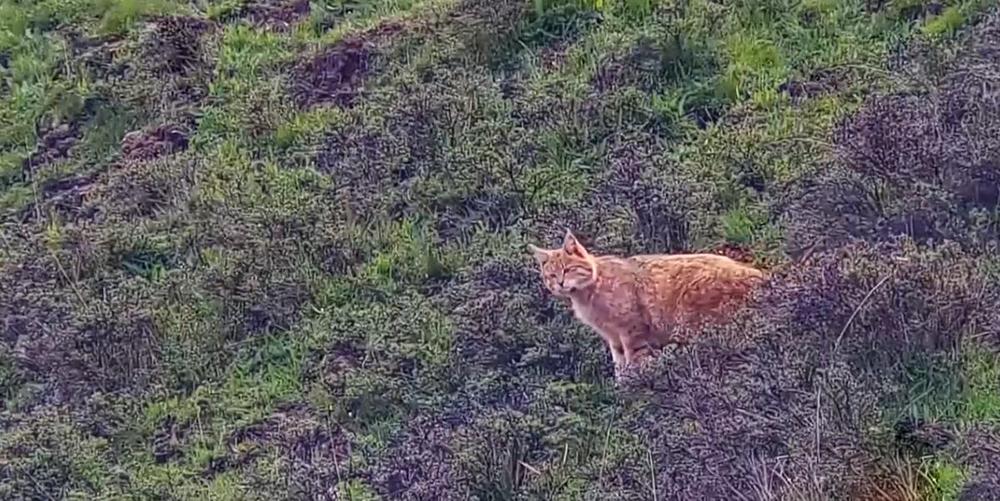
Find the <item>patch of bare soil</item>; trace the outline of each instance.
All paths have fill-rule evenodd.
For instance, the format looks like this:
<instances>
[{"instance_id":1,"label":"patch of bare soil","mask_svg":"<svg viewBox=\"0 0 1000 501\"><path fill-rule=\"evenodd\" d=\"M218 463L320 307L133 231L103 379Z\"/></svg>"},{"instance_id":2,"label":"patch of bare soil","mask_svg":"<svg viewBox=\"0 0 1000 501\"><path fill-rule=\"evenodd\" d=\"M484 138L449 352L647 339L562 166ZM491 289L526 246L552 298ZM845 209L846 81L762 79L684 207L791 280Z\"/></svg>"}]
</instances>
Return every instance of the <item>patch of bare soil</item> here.
<instances>
[{"instance_id":1,"label":"patch of bare soil","mask_svg":"<svg viewBox=\"0 0 1000 501\"><path fill-rule=\"evenodd\" d=\"M468 499L473 498L462 480L462 472L457 470L455 463L456 451L461 449L451 446L458 420L415 418L410 424L406 433L397 439L392 446L393 453L388 455L388 460L371 466L366 475L367 479L385 499ZM495 441L487 444L496 445Z\"/></svg>"},{"instance_id":2,"label":"patch of bare soil","mask_svg":"<svg viewBox=\"0 0 1000 501\"><path fill-rule=\"evenodd\" d=\"M123 83L112 90L122 99L137 109L149 114L163 117L190 114L190 106L200 103L207 94L214 67L215 49L211 35L218 32L218 24L201 18L181 16L160 16L152 19L136 41L129 43L128 48L118 59L123 72Z\"/></svg>"},{"instance_id":3,"label":"patch of bare soil","mask_svg":"<svg viewBox=\"0 0 1000 501\"><path fill-rule=\"evenodd\" d=\"M350 439L338 429L332 428L310 408L304 405L290 405L277 411L267 418L255 424L240 429L230 435L226 441L228 452L225 462L227 467L235 467L247 463L270 450L277 450L282 460L281 467L297 493L307 499L329 499L340 477L341 463L349 457L351 448Z\"/></svg>"},{"instance_id":4,"label":"patch of bare soil","mask_svg":"<svg viewBox=\"0 0 1000 501\"><path fill-rule=\"evenodd\" d=\"M61 249L53 250L41 242L31 242L19 250L22 257L0 269L0 314L5 320L0 338L12 353L18 371L30 380L45 385L50 402L76 401L98 389L104 391L135 390L147 383L156 363L153 358L157 348L151 320L134 299L116 301L114 318L104 317L102 301L77 285L90 278L108 257L94 242L94 235L67 227ZM120 298L122 288L105 282L103 293Z\"/></svg>"},{"instance_id":5,"label":"patch of bare soil","mask_svg":"<svg viewBox=\"0 0 1000 501\"><path fill-rule=\"evenodd\" d=\"M344 41L336 47L301 64L295 68L293 91L296 100L301 107L309 107L324 103L331 102L341 106L349 106L353 103L368 72L371 58L371 47L362 40L354 39Z\"/></svg>"},{"instance_id":6,"label":"patch of bare soil","mask_svg":"<svg viewBox=\"0 0 1000 501\"><path fill-rule=\"evenodd\" d=\"M91 212L84 206L85 198L93 191L96 175L77 175L69 178L61 179L57 182L44 185L41 191L44 201L40 202L46 207L55 209L58 214L71 220L75 220L86 217Z\"/></svg>"},{"instance_id":7,"label":"patch of bare soil","mask_svg":"<svg viewBox=\"0 0 1000 501\"><path fill-rule=\"evenodd\" d=\"M29 172L40 166L56 162L68 158L70 149L78 142L82 134L79 122L65 123L53 127L41 133L35 150L27 159L24 166Z\"/></svg>"},{"instance_id":8,"label":"patch of bare soil","mask_svg":"<svg viewBox=\"0 0 1000 501\"><path fill-rule=\"evenodd\" d=\"M93 216L95 220L104 223L110 220L125 221L141 218L151 218L168 211L184 203L193 183L194 171L197 165L189 159L169 159L152 159L144 161L124 161L103 176L101 181L86 198L87 215Z\"/></svg>"},{"instance_id":9,"label":"patch of bare soil","mask_svg":"<svg viewBox=\"0 0 1000 501\"><path fill-rule=\"evenodd\" d=\"M664 51L652 41L643 40L627 53L613 57L603 63L593 78L592 84L597 91L604 92L625 87L635 87L648 92L653 90L659 84L663 82L662 74L667 68L669 62Z\"/></svg>"},{"instance_id":10,"label":"patch of bare soil","mask_svg":"<svg viewBox=\"0 0 1000 501\"><path fill-rule=\"evenodd\" d=\"M151 31L149 36L145 38L141 52L145 61L151 68L163 74L186 75L200 65L203 56L202 52L201 36L206 34L215 29L216 25L210 21L193 17L181 16L163 16L151 20Z\"/></svg>"},{"instance_id":11,"label":"patch of bare soil","mask_svg":"<svg viewBox=\"0 0 1000 501\"><path fill-rule=\"evenodd\" d=\"M28 207L22 217L29 220L38 209L47 214L53 210L67 221L78 221L112 213L127 217L148 217L170 204L175 192L187 186L186 180L174 165L161 165L156 168L146 167L142 164L182 151L187 148L189 127L172 122L128 133L121 141L121 159L109 170L99 173L80 174L41 184L39 192L39 200ZM75 137L70 136L62 141L71 142Z\"/></svg>"},{"instance_id":12,"label":"patch of bare soil","mask_svg":"<svg viewBox=\"0 0 1000 501\"><path fill-rule=\"evenodd\" d=\"M352 105L360 93L365 81L374 69L374 60L380 53L380 45L388 38L402 30L402 24L385 24L344 40L335 46L295 66L292 70L292 93L299 106L306 107L329 103L344 107Z\"/></svg>"},{"instance_id":13,"label":"patch of bare soil","mask_svg":"<svg viewBox=\"0 0 1000 501\"><path fill-rule=\"evenodd\" d=\"M781 84L778 88L779 92L787 93L794 102L801 102L813 98L839 91L846 87L850 79L850 75L846 70L838 69L822 69L814 72L804 79L791 79Z\"/></svg>"},{"instance_id":14,"label":"patch of bare soil","mask_svg":"<svg viewBox=\"0 0 1000 501\"><path fill-rule=\"evenodd\" d=\"M123 161L147 161L179 151L187 149L189 132L187 127L182 125L167 123L151 128L131 132L125 135L121 142L121 157Z\"/></svg>"},{"instance_id":15,"label":"patch of bare soil","mask_svg":"<svg viewBox=\"0 0 1000 501\"><path fill-rule=\"evenodd\" d=\"M42 183L38 187L38 195L37 199L29 203L14 216L20 223L27 224L33 222L39 215L57 214L63 221L74 221L88 217L92 214L92 210L85 206L85 200L95 188L97 174L81 174Z\"/></svg>"},{"instance_id":16,"label":"patch of bare soil","mask_svg":"<svg viewBox=\"0 0 1000 501\"><path fill-rule=\"evenodd\" d=\"M278 31L286 31L311 13L311 6L309 0L257 0L247 4L240 9L235 17L246 19L255 25Z\"/></svg>"},{"instance_id":17,"label":"patch of bare soil","mask_svg":"<svg viewBox=\"0 0 1000 501\"><path fill-rule=\"evenodd\" d=\"M83 135L83 126L94 114L101 99L89 98L83 102L83 109L74 116L58 119L51 115L46 115L36 125L38 139L35 150L25 161L23 167L29 173L42 166L64 160L70 156L70 150L79 142ZM110 75L117 70L113 59L121 44L120 40L110 37L101 38L91 37L72 27L65 27L58 30L70 53L67 64L75 67L75 71L88 76L95 82L101 82L114 77ZM60 68L56 71L74 73L66 68Z\"/></svg>"},{"instance_id":18,"label":"patch of bare soil","mask_svg":"<svg viewBox=\"0 0 1000 501\"><path fill-rule=\"evenodd\" d=\"M941 13L945 6L943 2L936 0L922 0L902 2L893 2L889 0L865 0L864 5L864 10L869 13L873 14L882 12L888 9L903 18L913 21L930 16L935 16Z\"/></svg>"},{"instance_id":19,"label":"patch of bare soil","mask_svg":"<svg viewBox=\"0 0 1000 501\"><path fill-rule=\"evenodd\" d=\"M87 74L96 83L114 81L121 76L122 66L115 63L115 58L125 44L121 36L116 35L100 36L92 36L79 27L67 25L58 30L61 37L65 40L67 48L72 57L68 58L68 63L76 66L77 71Z\"/></svg>"}]
</instances>

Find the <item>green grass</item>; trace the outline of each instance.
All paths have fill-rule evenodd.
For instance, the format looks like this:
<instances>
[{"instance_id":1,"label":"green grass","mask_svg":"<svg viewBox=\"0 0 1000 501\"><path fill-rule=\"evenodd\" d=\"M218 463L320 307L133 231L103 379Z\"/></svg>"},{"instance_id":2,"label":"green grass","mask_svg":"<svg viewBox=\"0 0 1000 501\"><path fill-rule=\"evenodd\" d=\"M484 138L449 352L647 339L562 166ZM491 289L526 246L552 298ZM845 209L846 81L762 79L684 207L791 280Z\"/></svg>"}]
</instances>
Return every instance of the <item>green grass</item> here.
<instances>
[{"instance_id":1,"label":"green grass","mask_svg":"<svg viewBox=\"0 0 1000 501\"><path fill-rule=\"evenodd\" d=\"M93 0L93 7L100 15L99 33L106 34L122 34L133 28L141 19L154 15L161 15L172 14L178 10L177 3L167 0Z\"/></svg>"},{"instance_id":2,"label":"green grass","mask_svg":"<svg viewBox=\"0 0 1000 501\"><path fill-rule=\"evenodd\" d=\"M975 349L965 356L963 372L965 379L959 402L960 409L959 414L960 418L969 422L992 423L1000 422L1000 363L994 353L983 349Z\"/></svg>"},{"instance_id":3,"label":"green grass","mask_svg":"<svg viewBox=\"0 0 1000 501\"><path fill-rule=\"evenodd\" d=\"M935 423L958 423L959 427L994 424L1000 421L1000 365L994 352L974 345L965 349L958 360L951 363L957 368L949 368L947 361L936 361L915 374L909 388L910 395L904 407L904 412L917 420ZM946 501L958 499L970 473L947 452L921 458L919 472L927 499Z\"/></svg>"},{"instance_id":4,"label":"green grass","mask_svg":"<svg viewBox=\"0 0 1000 501\"><path fill-rule=\"evenodd\" d=\"M932 490L930 495L931 499L950 500L958 499L961 493L961 489L967 479L968 474L955 465L950 465L946 463L936 462L929 468L928 479Z\"/></svg>"},{"instance_id":5,"label":"green grass","mask_svg":"<svg viewBox=\"0 0 1000 501\"><path fill-rule=\"evenodd\" d=\"M554 238L552 227L579 222L601 249L653 250L639 237L666 233L664 214L675 210L687 224L681 246L690 251L728 243L748 247L761 263L788 264L785 221L777 217L786 193L830 167L830 132L870 94L899 89L886 63L898 46L918 40L945 48L991 3L983 1L948 2L941 14L911 22L903 1L870 13L864 1L536 0L515 3L442 0L320 0L288 31L256 24L242 16L244 2L227 0L6 0L0 4L0 217L0 285L17 290L16 308L38 316L31 339L53 339L35 370L15 356L14 342L0 344L0 407L16 417L0 436L0 469L10 466L11 482L0 482L0 497L137 498L244 499L288 496L298 450L326 469L306 472L349 499L378 499L375 468L386 465L427 416L448 422L449 467L487 498L579 499L617 488L619 470L648 472L654 434L615 424L643 422L651 404L621 397L607 380L605 355L596 339L521 283L526 242ZM1000 425L1000 368L993 353L971 343L947 363L918 366L897 413L964 425ZM297 63L327 51L342 51L358 37L367 37L356 104L297 107L289 85ZM143 21L160 15L197 17L219 24L201 40L197 75L146 75L139 48L156 36ZM193 124L186 151L146 162L120 158L125 134L181 120ZM955 499L973 473L955 458L944 455L919 460L929 499ZM46 148L44 134L63 124L77 131L64 159L28 166ZM782 84L822 79L824 70L834 75L820 94L799 100L780 90ZM93 44L81 48L62 33L72 26ZM627 178L637 172L646 191L634 196ZM258 431L284 419L292 424L272 435ZM178 450L166 460L154 457L166 441ZM76 382L87 389L62 392L54 388ZM66 190L59 183L79 177L82 185ZM395 22L401 31L371 34ZM653 488L621 495L653 497ZM337 453L337 468L321 463ZM468 430L489 431L489 442Z\"/></svg>"},{"instance_id":6,"label":"green grass","mask_svg":"<svg viewBox=\"0 0 1000 501\"><path fill-rule=\"evenodd\" d=\"M959 348L958 352L943 360L929 360L917 365L911 373L911 378L902 409L913 418L935 421L959 422L964 424L983 423L995 423L1000 421L1000 360L988 347L981 345L978 339L982 335L974 331L969 339ZM995 280L1000 271L995 260L987 258L977 270L985 280Z\"/></svg>"},{"instance_id":7,"label":"green grass","mask_svg":"<svg viewBox=\"0 0 1000 501\"><path fill-rule=\"evenodd\" d=\"M970 423L980 422L985 423L996 422L1000 417L1000 401L997 397L997 388L1000 383L1000 367L994 354L987 350L973 346L966 349L959 360L950 363L957 371L951 369L948 362L940 361L929 363L913 373L913 380L905 409L912 417L931 420Z\"/></svg>"}]
</instances>

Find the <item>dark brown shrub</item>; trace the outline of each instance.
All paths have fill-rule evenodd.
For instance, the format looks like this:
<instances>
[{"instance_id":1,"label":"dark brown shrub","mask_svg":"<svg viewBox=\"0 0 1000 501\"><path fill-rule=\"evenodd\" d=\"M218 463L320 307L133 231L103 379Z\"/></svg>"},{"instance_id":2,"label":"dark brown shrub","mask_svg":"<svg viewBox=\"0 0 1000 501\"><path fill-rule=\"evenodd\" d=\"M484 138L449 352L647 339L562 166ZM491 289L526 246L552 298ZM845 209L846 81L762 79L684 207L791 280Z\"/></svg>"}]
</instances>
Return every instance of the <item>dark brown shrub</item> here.
<instances>
[{"instance_id":1,"label":"dark brown shrub","mask_svg":"<svg viewBox=\"0 0 1000 501\"><path fill-rule=\"evenodd\" d=\"M224 462L231 468L242 468L257 458L277 453L279 469L289 492L296 496L311 499L336 499L336 486L346 471L352 445L350 439L343 431L332 425L314 410L304 405L284 405L265 419L235 431L226 440L227 456Z\"/></svg>"},{"instance_id":2,"label":"dark brown shrub","mask_svg":"<svg viewBox=\"0 0 1000 501\"><path fill-rule=\"evenodd\" d=\"M369 70L372 48L361 38L344 41L327 51L298 65L293 73L293 94L300 107L307 107L326 102L331 102L341 106L347 106L353 103Z\"/></svg>"},{"instance_id":3,"label":"dark brown shrub","mask_svg":"<svg viewBox=\"0 0 1000 501\"><path fill-rule=\"evenodd\" d=\"M994 338L999 334L989 327L1000 299L1000 290L984 281L977 259L964 256L955 246L935 251L916 251L911 243L900 242L870 246L856 243L775 276L744 317L725 329L708 333L705 342L662 359L663 369L646 382L645 396L658 404L633 426L649 432L651 449L658 452L661 466L659 492L683 498L696 495L725 498L735 491L750 492L765 482L789 496L802 487L818 493L849 492L880 458L867 439L867 430L879 420L878 408L905 380L906 366L928 357L949 356L966 333L986 328ZM624 478L616 488L629 488Z\"/></svg>"},{"instance_id":4,"label":"dark brown shrub","mask_svg":"<svg viewBox=\"0 0 1000 501\"><path fill-rule=\"evenodd\" d=\"M281 31L287 30L310 13L310 2L306 0L256 0L243 6L236 15L246 19L255 24Z\"/></svg>"},{"instance_id":5,"label":"dark brown shrub","mask_svg":"<svg viewBox=\"0 0 1000 501\"><path fill-rule=\"evenodd\" d=\"M940 183L945 168L944 137L947 132L940 121L940 112L933 96L907 95L878 97L870 99L860 111L837 130L835 137L838 155L845 166L868 178L879 179L895 183L919 182Z\"/></svg>"},{"instance_id":6,"label":"dark brown shrub","mask_svg":"<svg viewBox=\"0 0 1000 501\"><path fill-rule=\"evenodd\" d=\"M112 95L119 96L136 109L149 116L162 115L161 120L184 120L190 115L192 105L200 103L207 95L215 58L214 36L217 32L216 25L206 20L181 16L181 17L157 17L117 56L117 63L123 67L123 84L110 89Z\"/></svg>"},{"instance_id":7,"label":"dark brown shrub","mask_svg":"<svg viewBox=\"0 0 1000 501\"><path fill-rule=\"evenodd\" d=\"M978 27L968 50L945 66L938 86L924 94L881 96L869 99L858 113L841 124L834 136L837 155L843 165L859 174L861 183L871 183L876 180L886 183L904 200L902 204L911 208L928 203L927 192L937 190L940 205L932 211L950 212L950 218L970 220L969 210L977 209L994 210L1000 195L1000 173L996 167L1000 153L1000 87L996 83L1000 70L1000 60L995 55L995 43L1000 39L999 18L992 16ZM945 232L944 236L955 239L971 239L964 235Z\"/></svg>"},{"instance_id":8,"label":"dark brown shrub","mask_svg":"<svg viewBox=\"0 0 1000 501\"><path fill-rule=\"evenodd\" d=\"M441 415L430 417L419 417L412 420L401 438L391 447L384 460L377 463L366 476L379 493L387 498L412 500L433 499L452 500L469 499L470 491L463 480L463 475L457 469L455 455L460 451L454 445L455 425Z\"/></svg>"}]
</instances>

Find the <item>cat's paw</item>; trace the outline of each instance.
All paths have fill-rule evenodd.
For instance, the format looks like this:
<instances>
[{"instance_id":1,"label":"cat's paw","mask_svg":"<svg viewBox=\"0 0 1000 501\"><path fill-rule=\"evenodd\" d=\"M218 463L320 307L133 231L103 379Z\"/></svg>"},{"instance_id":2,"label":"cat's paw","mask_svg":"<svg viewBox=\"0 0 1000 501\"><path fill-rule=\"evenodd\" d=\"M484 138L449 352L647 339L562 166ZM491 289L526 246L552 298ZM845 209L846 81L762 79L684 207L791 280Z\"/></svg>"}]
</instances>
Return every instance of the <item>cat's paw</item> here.
<instances>
[{"instance_id":1,"label":"cat's paw","mask_svg":"<svg viewBox=\"0 0 1000 501\"><path fill-rule=\"evenodd\" d=\"M618 387L623 389L631 386L635 383L640 367L635 364L623 364L618 368L616 369L615 378L615 385Z\"/></svg>"},{"instance_id":2,"label":"cat's paw","mask_svg":"<svg viewBox=\"0 0 1000 501\"><path fill-rule=\"evenodd\" d=\"M643 381L646 381L657 373L656 357L643 357L645 358L622 365L620 369L616 370L615 379L616 386L623 389L636 386L637 384L641 386Z\"/></svg>"}]
</instances>

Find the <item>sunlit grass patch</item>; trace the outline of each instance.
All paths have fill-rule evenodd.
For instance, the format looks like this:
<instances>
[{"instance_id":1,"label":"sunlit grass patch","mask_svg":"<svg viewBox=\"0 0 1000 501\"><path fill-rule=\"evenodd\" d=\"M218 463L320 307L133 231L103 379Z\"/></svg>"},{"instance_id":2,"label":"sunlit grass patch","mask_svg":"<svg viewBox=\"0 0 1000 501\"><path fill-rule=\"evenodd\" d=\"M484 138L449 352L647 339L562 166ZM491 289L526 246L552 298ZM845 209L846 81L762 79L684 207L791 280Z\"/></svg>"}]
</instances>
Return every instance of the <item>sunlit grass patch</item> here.
<instances>
[{"instance_id":1,"label":"sunlit grass patch","mask_svg":"<svg viewBox=\"0 0 1000 501\"><path fill-rule=\"evenodd\" d=\"M180 11L180 3L166 0L93 0L94 9L101 17L99 32L107 34L120 34L135 26L137 22L148 16L170 14Z\"/></svg>"}]
</instances>

